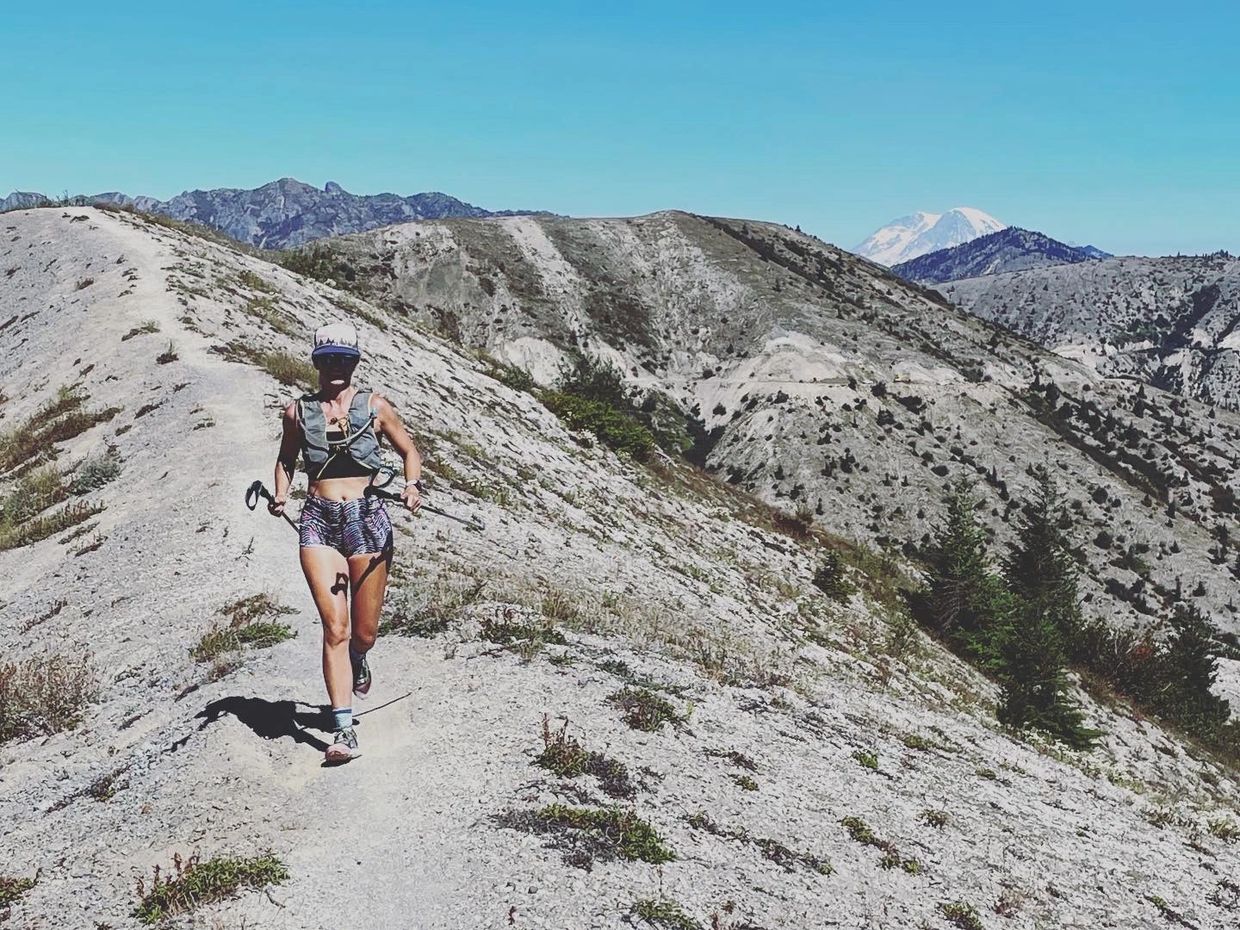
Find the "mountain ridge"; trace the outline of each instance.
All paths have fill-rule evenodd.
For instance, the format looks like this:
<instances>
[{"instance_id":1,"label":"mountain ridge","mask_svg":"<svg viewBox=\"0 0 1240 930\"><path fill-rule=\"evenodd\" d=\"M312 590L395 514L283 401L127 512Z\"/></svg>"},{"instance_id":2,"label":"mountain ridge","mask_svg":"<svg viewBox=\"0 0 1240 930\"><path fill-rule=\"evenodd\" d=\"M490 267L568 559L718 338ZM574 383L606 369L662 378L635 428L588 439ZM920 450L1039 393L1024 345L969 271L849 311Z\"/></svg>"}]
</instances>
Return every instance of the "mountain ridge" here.
<instances>
[{"instance_id":1,"label":"mountain ridge","mask_svg":"<svg viewBox=\"0 0 1240 930\"><path fill-rule=\"evenodd\" d=\"M903 278L925 284L935 284L953 280L1005 273L1042 265L1063 264L1095 260L1112 256L1092 246L1074 247L1058 241L1042 233L1015 227L1007 227L1001 230L952 247L931 252L891 267L892 272Z\"/></svg>"},{"instance_id":2,"label":"mountain ridge","mask_svg":"<svg viewBox=\"0 0 1240 930\"><path fill-rule=\"evenodd\" d=\"M404 196L388 193L359 195L348 192L336 182L327 181L322 189L286 176L253 189L225 188L187 190L166 201L146 196L133 196L115 191L69 198L72 203L101 203L121 206L208 226L236 240L257 247L277 250L303 244L327 236L363 231L400 222L429 218L516 215L525 211L489 211L437 191ZM33 207L51 201L40 193L15 192L0 200L0 211Z\"/></svg>"}]
</instances>

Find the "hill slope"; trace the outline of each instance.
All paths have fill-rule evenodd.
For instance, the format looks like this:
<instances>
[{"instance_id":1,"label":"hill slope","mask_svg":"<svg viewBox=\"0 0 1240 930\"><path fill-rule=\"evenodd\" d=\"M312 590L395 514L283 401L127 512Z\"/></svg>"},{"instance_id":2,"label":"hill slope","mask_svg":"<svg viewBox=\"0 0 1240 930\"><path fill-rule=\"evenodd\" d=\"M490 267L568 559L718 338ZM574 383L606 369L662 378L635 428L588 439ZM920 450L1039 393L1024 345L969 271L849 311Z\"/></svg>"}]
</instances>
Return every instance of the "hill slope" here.
<instances>
[{"instance_id":1,"label":"hill slope","mask_svg":"<svg viewBox=\"0 0 1240 930\"><path fill-rule=\"evenodd\" d=\"M74 730L0 745L0 860L5 875L39 877L8 915L21 928L133 927L134 879L178 854L251 856L269 850L288 866L289 881L202 908L181 926L334 927L339 912L373 928L517 925L620 928L638 900L674 899L695 923L733 928L945 924L943 906L1007 913L1010 926L1150 923L1169 911L1211 929L1234 921L1238 847L1207 829L1235 815L1236 782L1149 723L1089 703L1089 717L1110 735L1088 756L1012 739L993 724L994 687L918 634L889 626L885 571L853 575L870 592L838 605L810 584L822 538L782 536L762 506L675 465L640 468L570 433L535 399L492 380L485 362L419 330L404 317L220 246L131 216L87 209L30 211L5 217L0 300L14 315L3 327L14 349L0 360L8 430L47 407L70 384L91 411L122 408L41 452L78 477L91 456L113 454L122 471L88 495L104 507L85 537L48 537L0 555L0 628L11 662L56 652L91 653L102 690ZM317 626L286 524L242 507L241 489L270 471L280 407L292 390L273 379L282 351L301 353L314 325L345 314L363 327L367 380L391 396L426 448L435 504L484 517L486 533L399 515L398 575L374 661L377 684L359 728L366 756L344 769L321 769ZM541 825L535 813L550 802L603 807L617 799L650 823L677 857L661 867L609 856L608 842ZM211 666L189 654L231 601L258 594L285 606L296 638ZM625 765L631 784L555 776L537 766L543 715L567 716L584 746ZM687 719L650 733L627 728L608 696L643 681ZM537 649L519 625L557 628L566 642ZM665 234L680 216L647 221Z\"/></svg>"},{"instance_id":2,"label":"hill slope","mask_svg":"<svg viewBox=\"0 0 1240 930\"><path fill-rule=\"evenodd\" d=\"M1092 247L1076 248L1050 238L1044 234L1014 227L1007 228L953 247L926 254L915 259L892 266L892 272L905 279L925 284L1018 271L1040 266L1076 263L1109 257Z\"/></svg>"},{"instance_id":3,"label":"hill slope","mask_svg":"<svg viewBox=\"0 0 1240 930\"><path fill-rule=\"evenodd\" d=\"M380 303L550 382L564 363L580 352L614 361L636 390L663 392L694 420L699 452L710 470L790 512L801 511L846 537L881 547L898 558L924 543L938 520L946 490L961 477L977 481L993 533L1006 541L1014 501L1029 490L1028 465L1051 459L1079 521L1080 558L1088 570L1092 610L1116 622L1157 626L1177 588L1199 592L1197 603L1227 630L1238 630L1234 552L1216 547L1218 533L1236 537L1238 511L1224 488L1239 489L1240 421L1158 392L1138 402L1129 383L1104 380L1095 372L994 327L848 253L774 224L666 213L631 219L575 220L531 217L412 224L326 242L312 249L323 267ZM1132 561L1132 553L1150 553L1148 564Z\"/></svg>"},{"instance_id":4,"label":"hill slope","mask_svg":"<svg viewBox=\"0 0 1240 930\"><path fill-rule=\"evenodd\" d=\"M1157 258L1117 258L1094 263L1038 269L1007 275L953 282L940 288L946 296L970 312L1019 332L1066 356L1079 360L1108 376L1134 378L1163 389L1234 410L1240 409L1240 336L1235 332L1240 319L1240 261L1221 253L1216 255Z\"/></svg>"}]
</instances>

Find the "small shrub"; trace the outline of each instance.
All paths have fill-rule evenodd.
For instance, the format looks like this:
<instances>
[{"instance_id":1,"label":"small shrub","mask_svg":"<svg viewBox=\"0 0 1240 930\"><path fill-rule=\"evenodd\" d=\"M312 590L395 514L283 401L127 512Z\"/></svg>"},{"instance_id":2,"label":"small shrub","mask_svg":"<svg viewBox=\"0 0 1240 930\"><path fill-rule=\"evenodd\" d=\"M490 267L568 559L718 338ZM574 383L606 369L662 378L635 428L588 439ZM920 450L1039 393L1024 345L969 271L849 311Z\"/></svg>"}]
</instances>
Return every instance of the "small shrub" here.
<instances>
[{"instance_id":1,"label":"small shrub","mask_svg":"<svg viewBox=\"0 0 1240 930\"><path fill-rule=\"evenodd\" d=\"M0 435L0 473L20 468L30 468L55 460L57 453L56 444L75 437L100 423L108 421L120 412L120 408L109 408L98 410L83 409L88 397L75 388L61 387L53 400L43 405L31 416Z\"/></svg>"},{"instance_id":2,"label":"small shrub","mask_svg":"<svg viewBox=\"0 0 1240 930\"><path fill-rule=\"evenodd\" d=\"M121 341L126 341L138 335L145 334L152 334L160 331L160 327L156 321L146 321L139 326L133 328L121 337Z\"/></svg>"},{"instance_id":3,"label":"small shrub","mask_svg":"<svg viewBox=\"0 0 1240 930\"><path fill-rule=\"evenodd\" d=\"M655 447L654 436L632 416L621 410L601 402L580 397L561 391L550 391L541 395L544 405L572 428L593 433L600 441L617 452L626 454L639 461L644 461Z\"/></svg>"},{"instance_id":4,"label":"small shrub","mask_svg":"<svg viewBox=\"0 0 1240 930\"><path fill-rule=\"evenodd\" d=\"M826 550L813 577L813 584L829 597L836 601L847 602L856 589L847 576L845 564L839 552L832 550Z\"/></svg>"},{"instance_id":5,"label":"small shrub","mask_svg":"<svg viewBox=\"0 0 1240 930\"><path fill-rule=\"evenodd\" d=\"M446 631L460 610L476 602L481 598L486 583L480 579L449 575L437 575L427 582L416 586L403 586L390 591L384 605L383 630L401 635L429 638Z\"/></svg>"},{"instance_id":6,"label":"small shrub","mask_svg":"<svg viewBox=\"0 0 1240 930\"><path fill-rule=\"evenodd\" d=\"M984 930L980 917L977 912L972 906L962 902L957 901L940 904L940 910L946 919L963 930Z\"/></svg>"},{"instance_id":7,"label":"small shrub","mask_svg":"<svg viewBox=\"0 0 1240 930\"><path fill-rule=\"evenodd\" d=\"M36 885L36 879L26 878L17 878L5 876L0 876L0 908L8 908L14 904L32 888ZM0 922L3 922L4 915L0 913Z\"/></svg>"},{"instance_id":8,"label":"small shrub","mask_svg":"<svg viewBox=\"0 0 1240 930\"><path fill-rule=\"evenodd\" d=\"M862 767L875 771L877 771L879 767L878 757L876 753L870 751L858 750L851 755Z\"/></svg>"},{"instance_id":9,"label":"small shrub","mask_svg":"<svg viewBox=\"0 0 1240 930\"><path fill-rule=\"evenodd\" d=\"M701 930L701 925L690 918L676 902L669 900L642 899L634 902L630 911L630 915L651 925L669 930Z\"/></svg>"},{"instance_id":10,"label":"small shrub","mask_svg":"<svg viewBox=\"0 0 1240 930\"><path fill-rule=\"evenodd\" d=\"M497 365L491 372L491 376L512 389L528 393L534 391L536 384L531 374L525 369L509 365Z\"/></svg>"},{"instance_id":11,"label":"small shrub","mask_svg":"<svg viewBox=\"0 0 1240 930\"><path fill-rule=\"evenodd\" d=\"M87 789L85 794L100 802L105 802L112 799L120 788L120 782L125 773L126 769L122 768L101 776L93 781Z\"/></svg>"},{"instance_id":12,"label":"small shrub","mask_svg":"<svg viewBox=\"0 0 1240 930\"><path fill-rule=\"evenodd\" d=\"M173 343L170 340L167 347L161 354L156 357L157 364L167 364L178 360L179 356Z\"/></svg>"},{"instance_id":13,"label":"small shrub","mask_svg":"<svg viewBox=\"0 0 1240 930\"><path fill-rule=\"evenodd\" d=\"M69 493L75 495L83 495L99 489L119 476L122 462L116 447L109 442L105 451L96 456L88 458L79 465L68 486Z\"/></svg>"},{"instance_id":14,"label":"small shrub","mask_svg":"<svg viewBox=\"0 0 1240 930\"><path fill-rule=\"evenodd\" d=\"M1226 842L1230 842L1240 838L1240 828L1230 817L1222 817L1210 821L1208 825L1208 830L1211 835Z\"/></svg>"},{"instance_id":15,"label":"small shrub","mask_svg":"<svg viewBox=\"0 0 1240 930\"><path fill-rule=\"evenodd\" d=\"M269 648L297 635L288 625L277 621L278 616L296 613L294 609L278 604L267 595L259 593L227 604L218 611L227 621L214 625L200 640L190 652L196 662L217 661L230 652L237 652L248 646L256 648Z\"/></svg>"},{"instance_id":16,"label":"small shrub","mask_svg":"<svg viewBox=\"0 0 1240 930\"><path fill-rule=\"evenodd\" d=\"M737 785L744 790L749 791L757 791L759 787L755 779L748 775L741 775L735 774L731 777Z\"/></svg>"},{"instance_id":17,"label":"small shrub","mask_svg":"<svg viewBox=\"0 0 1240 930\"><path fill-rule=\"evenodd\" d=\"M718 750L707 750L706 753L709 757L716 758L722 758L733 764L750 772L757 772L759 767L755 761L743 753L735 750L724 751Z\"/></svg>"},{"instance_id":18,"label":"small shrub","mask_svg":"<svg viewBox=\"0 0 1240 930\"><path fill-rule=\"evenodd\" d=\"M88 704L98 698L99 686L88 655L71 656L46 653L19 661L0 664L0 742L52 734L71 728L81 720Z\"/></svg>"},{"instance_id":19,"label":"small shrub","mask_svg":"<svg viewBox=\"0 0 1240 930\"><path fill-rule=\"evenodd\" d=\"M666 723L676 724L682 721L682 717L668 701L646 688L640 687L625 687L608 697L608 702L622 710L624 721L633 729L649 732L657 731Z\"/></svg>"},{"instance_id":20,"label":"small shrub","mask_svg":"<svg viewBox=\"0 0 1240 930\"><path fill-rule=\"evenodd\" d=\"M104 510L103 505L77 502L69 504L52 514L32 518L15 527L0 527L0 551L18 548L35 543L82 523Z\"/></svg>"},{"instance_id":21,"label":"small shrub","mask_svg":"<svg viewBox=\"0 0 1240 930\"><path fill-rule=\"evenodd\" d=\"M587 774L595 777L603 791L610 796L628 799L634 797L636 790L625 766L617 760L607 758L604 754L589 750L567 733L569 722L566 717L558 731L551 728L548 717L544 715L542 725L543 752L534 760L536 764L562 777L572 778Z\"/></svg>"},{"instance_id":22,"label":"small shrub","mask_svg":"<svg viewBox=\"0 0 1240 930\"><path fill-rule=\"evenodd\" d=\"M921 818L929 825L938 829L942 829L949 821L949 816L946 811L931 809L922 810Z\"/></svg>"},{"instance_id":23,"label":"small shrub","mask_svg":"<svg viewBox=\"0 0 1240 930\"><path fill-rule=\"evenodd\" d=\"M238 275L238 280L240 284L251 289L265 293L269 293L274 291L275 287L269 283L263 278L257 274L247 269L241 271Z\"/></svg>"},{"instance_id":24,"label":"small shrub","mask_svg":"<svg viewBox=\"0 0 1240 930\"><path fill-rule=\"evenodd\" d=\"M495 616L482 618L480 634L483 639L504 646L513 647L530 656L548 644L565 645L567 641L562 633L550 624L536 624L523 623L516 619L516 611L511 607L497 608Z\"/></svg>"},{"instance_id":25,"label":"small shrub","mask_svg":"<svg viewBox=\"0 0 1240 930\"><path fill-rule=\"evenodd\" d=\"M140 901L132 913L140 922L151 925L157 924L171 916L188 912L201 905L217 902L234 896L244 888L259 889L271 884L281 884L289 879L289 872L282 862L271 854L247 859L231 857L216 857L203 862L196 852L186 859L175 853L173 869L163 873L156 864L150 883L143 877L137 878L136 889Z\"/></svg>"},{"instance_id":26,"label":"small shrub","mask_svg":"<svg viewBox=\"0 0 1240 930\"><path fill-rule=\"evenodd\" d=\"M621 859L659 864L674 860L677 856L650 824L638 817L634 811L617 807L601 808L579 808L556 803L530 812L511 812L498 818L501 824L511 828L555 837L558 845L565 850L570 864L589 869L595 860Z\"/></svg>"}]
</instances>

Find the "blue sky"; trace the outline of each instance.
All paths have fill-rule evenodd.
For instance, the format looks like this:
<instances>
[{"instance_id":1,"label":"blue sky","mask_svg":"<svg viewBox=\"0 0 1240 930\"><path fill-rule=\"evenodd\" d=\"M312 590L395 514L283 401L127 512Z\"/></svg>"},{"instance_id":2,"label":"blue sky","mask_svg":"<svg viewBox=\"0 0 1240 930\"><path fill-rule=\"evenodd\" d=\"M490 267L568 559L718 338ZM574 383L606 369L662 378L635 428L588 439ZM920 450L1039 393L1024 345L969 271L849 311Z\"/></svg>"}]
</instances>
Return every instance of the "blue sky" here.
<instances>
[{"instance_id":1,"label":"blue sky","mask_svg":"<svg viewBox=\"0 0 1240 930\"><path fill-rule=\"evenodd\" d=\"M1240 66L1234 46L1240 23L1235 4L1111 2L963 3L808 3L593 3L231 2L10 3L0 13L0 187L53 193L113 190L167 197L191 187L252 187L284 175L318 185L333 179L354 192L440 190L490 208L540 208L576 215L628 215L668 208L786 221L849 248L888 220L909 212L975 205L1007 222L1118 252L1154 254L1240 248Z\"/></svg>"}]
</instances>

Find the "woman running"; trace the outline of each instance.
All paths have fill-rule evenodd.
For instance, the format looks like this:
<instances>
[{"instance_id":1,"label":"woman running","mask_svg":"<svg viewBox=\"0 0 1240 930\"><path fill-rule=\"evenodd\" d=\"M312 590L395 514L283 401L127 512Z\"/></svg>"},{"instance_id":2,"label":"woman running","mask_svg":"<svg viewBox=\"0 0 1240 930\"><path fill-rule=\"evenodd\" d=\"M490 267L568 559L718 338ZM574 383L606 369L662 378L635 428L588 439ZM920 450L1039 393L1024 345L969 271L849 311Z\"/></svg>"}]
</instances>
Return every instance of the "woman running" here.
<instances>
[{"instance_id":1,"label":"woman running","mask_svg":"<svg viewBox=\"0 0 1240 930\"><path fill-rule=\"evenodd\" d=\"M300 563L323 624L322 669L334 719L334 742L326 751L327 764L341 764L361 755L353 726L351 693L364 698L373 681L366 655L374 644L393 551L392 529L382 497L363 495L372 477L381 467L379 437L384 435L403 460L406 483L400 497L411 513L421 507L421 457L396 412L384 396L352 386L352 376L360 357L356 328L342 321L322 327L315 332L311 359L318 372L319 390L287 405L283 413L283 434L274 475L275 491L269 509L275 516L283 513L299 452L310 481L300 519Z\"/></svg>"}]
</instances>

